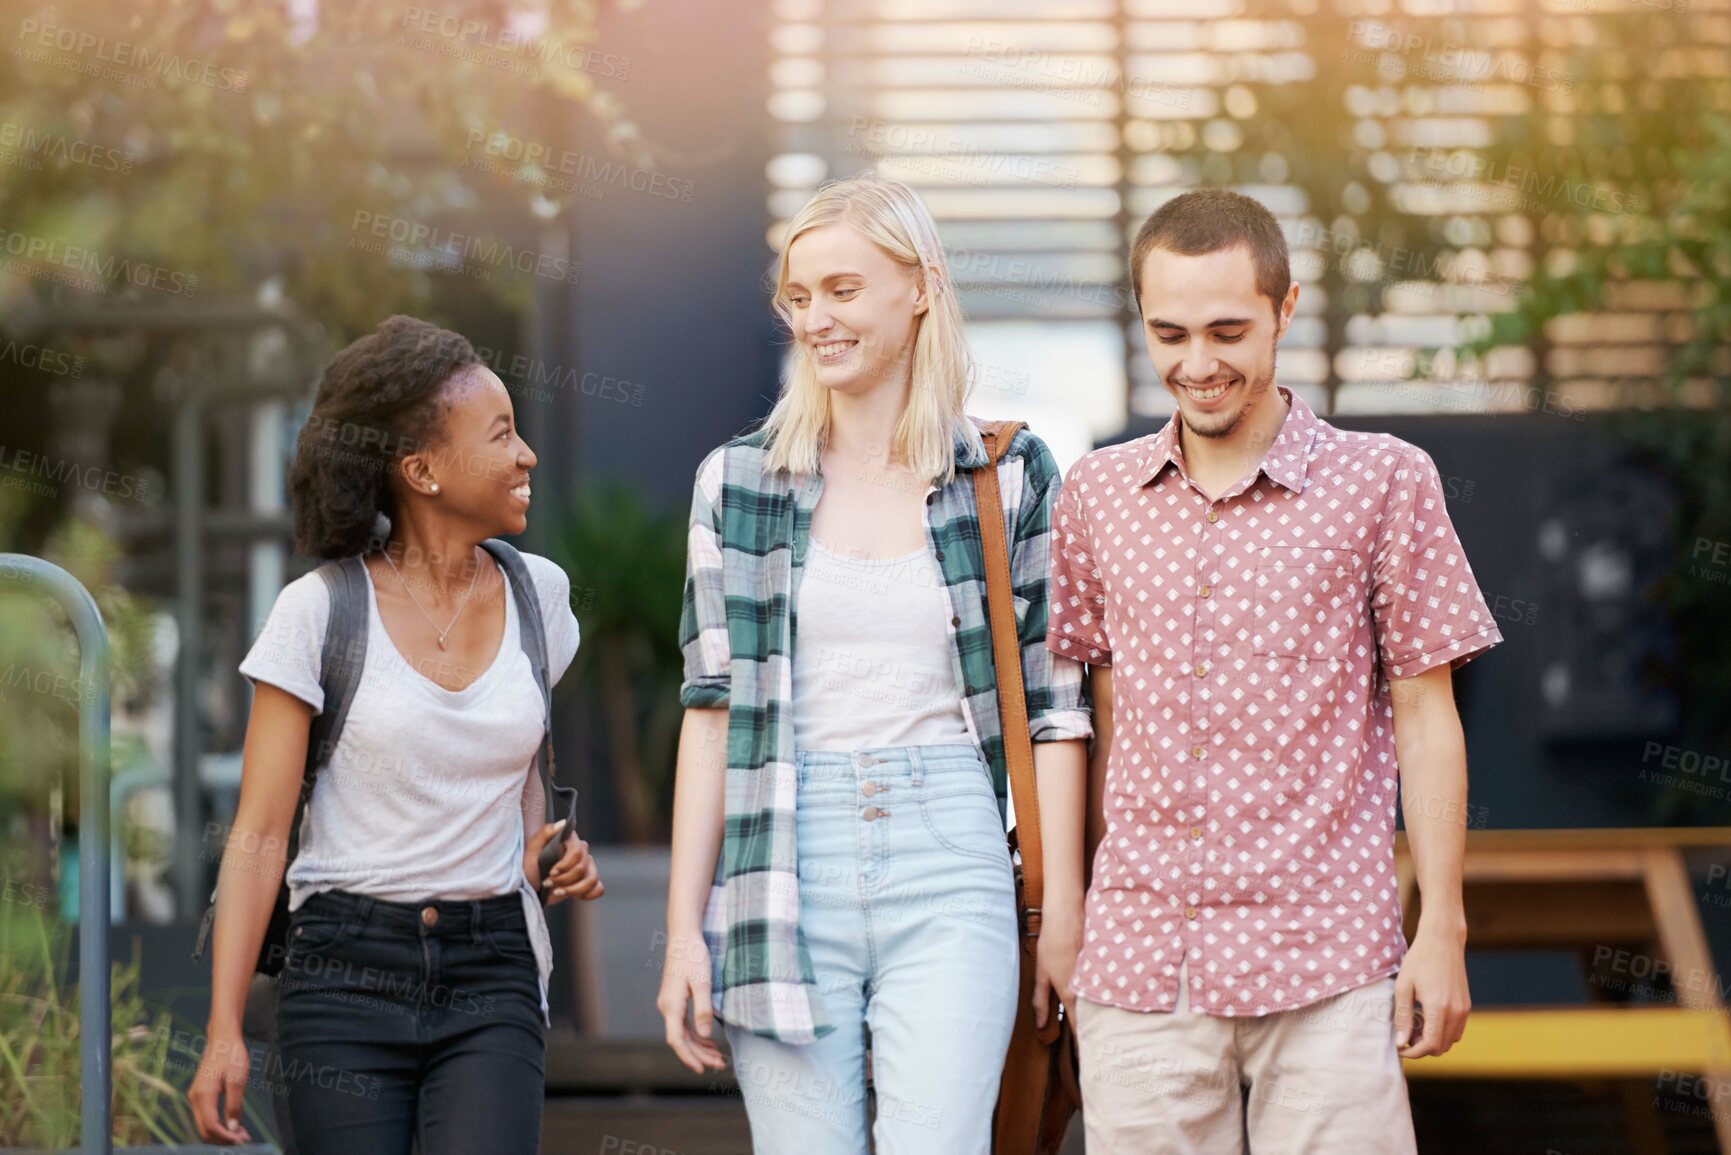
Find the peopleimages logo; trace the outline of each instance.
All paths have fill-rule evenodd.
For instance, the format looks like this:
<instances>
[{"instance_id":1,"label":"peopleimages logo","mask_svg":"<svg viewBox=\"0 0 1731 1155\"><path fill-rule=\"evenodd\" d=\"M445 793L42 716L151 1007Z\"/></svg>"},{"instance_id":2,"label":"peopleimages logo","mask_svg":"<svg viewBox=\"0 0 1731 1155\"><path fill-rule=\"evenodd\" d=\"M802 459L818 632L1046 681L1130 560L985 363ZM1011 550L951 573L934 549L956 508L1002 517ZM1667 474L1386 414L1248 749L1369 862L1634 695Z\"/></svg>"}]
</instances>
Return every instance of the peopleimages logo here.
<instances>
[{"instance_id":1,"label":"peopleimages logo","mask_svg":"<svg viewBox=\"0 0 1731 1155\"><path fill-rule=\"evenodd\" d=\"M131 287L157 290L190 298L196 294L198 276L126 258L103 254L86 246L68 245L56 240L0 229L0 267L11 267L11 258L83 274L98 280L100 284L79 284L83 288L105 289L117 280ZM18 272L30 275L33 269L17 268Z\"/></svg>"},{"instance_id":2,"label":"peopleimages logo","mask_svg":"<svg viewBox=\"0 0 1731 1155\"><path fill-rule=\"evenodd\" d=\"M1362 45L1368 50L1416 59L1422 73L1434 75L1436 79L1503 82L1526 85L1553 92L1572 93L1575 86L1573 77L1550 68L1528 62L1515 53L1479 48L1457 43L1439 42L1429 36L1406 32L1376 21L1353 20L1349 26L1349 40Z\"/></svg>"},{"instance_id":3,"label":"peopleimages logo","mask_svg":"<svg viewBox=\"0 0 1731 1155\"><path fill-rule=\"evenodd\" d=\"M408 32L439 36L453 45L484 50L508 57L514 56L541 65L556 64L604 78L622 81L629 79L631 64L629 59L576 44L565 43L527 31L517 31L467 16L414 6L405 9L399 25Z\"/></svg>"},{"instance_id":4,"label":"peopleimages logo","mask_svg":"<svg viewBox=\"0 0 1731 1155\"><path fill-rule=\"evenodd\" d=\"M79 378L82 374L84 362L82 357L44 346L7 339L0 347L0 363L12 363L28 369L34 369L60 376ZM0 446L0 457L5 452Z\"/></svg>"},{"instance_id":5,"label":"peopleimages logo","mask_svg":"<svg viewBox=\"0 0 1731 1155\"><path fill-rule=\"evenodd\" d=\"M1454 185L1470 182L1512 190L1520 195L1522 207L1542 211L1544 202L1563 201L1580 208L1615 214L1633 214L1641 211L1641 202L1637 196L1597 183L1572 179L1562 172L1560 163L1541 167L1513 165L1454 149L1421 146L1412 150L1409 167L1416 178Z\"/></svg>"},{"instance_id":6,"label":"peopleimages logo","mask_svg":"<svg viewBox=\"0 0 1731 1155\"><path fill-rule=\"evenodd\" d=\"M0 444L0 472L44 479L59 484L72 484L127 501L141 496L145 487L139 478L96 466L85 466L71 460L50 458L45 455Z\"/></svg>"},{"instance_id":7,"label":"peopleimages logo","mask_svg":"<svg viewBox=\"0 0 1731 1155\"><path fill-rule=\"evenodd\" d=\"M693 181L611 160L602 161L575 151L517 137L503 131L487 132L481 129L470 129L466 148L472 153L479 147L483 157L471 159L467 167L510 174L510 166L524 166L573 178L582 186L613 186L663 199L690 204L693 192ZM576 191L578 186L567 182L555 182L556 191Z\"/></svg>"},{"instance_id":8,"label":"peopleimages logo","mask_svg":"<svg viewBox=\"0 0 1731 1155\"><path fill-rule=\"evenodd\" d=\"M368 252L382 252L384 240L392 243L391 256L419 266L429 263L456 268L467 265L512 269L520 273L574 284L578 279L580 263L561 256L516 247L507 243L443 229L420 221L357 209L352 219L349 247Z\"/></svg>"},{"instance_id":9,"label":"peopleimages logo","mask_svg":"<svg viewBox=\"0 0 1731 1155\"><path fill-rule=\"evenodd\" d=\"M100 171L129 174L134 166L132 157L116 148L73 138L58 133L42 132L32 127L8 121L0 123L0 150L38 162L45 159L68 165L87 167Z\"/></svg>"},{"instance_id":10,"label":"peopleimages logo","mask_svg":"<svg viewBox=\"0 0 1731 1155\"><path fill-rule=\"evenodd\" d=\"M21 23L17 39L27 48L51 49L81 57L98 65L107 64L134 70L142 74L236 92L245 92L249 79L244 72L162 50L154 51L147 46L26 18Z\"/></svg>"}]
</instances>

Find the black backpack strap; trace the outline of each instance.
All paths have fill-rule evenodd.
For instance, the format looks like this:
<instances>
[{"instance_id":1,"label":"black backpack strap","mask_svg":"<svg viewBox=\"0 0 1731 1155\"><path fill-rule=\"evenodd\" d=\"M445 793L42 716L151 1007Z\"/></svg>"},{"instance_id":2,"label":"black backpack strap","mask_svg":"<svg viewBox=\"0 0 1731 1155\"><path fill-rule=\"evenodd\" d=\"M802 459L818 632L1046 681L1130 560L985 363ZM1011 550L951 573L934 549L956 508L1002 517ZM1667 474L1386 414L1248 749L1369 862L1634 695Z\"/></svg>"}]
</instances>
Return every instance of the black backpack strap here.
<instances>
[{"instance_id":1,"label":"black backpack strap","mask_svg":"<svg viewBox=\"0 0 1731 1155\"><path fill-rule=\"evenodd\" d=\"M369 580L361 556L323 562L315 571L326 584L330 605L321 652L320 682L324 697L323 710L311 719L301 789L289 831L285 857L285 876L259 956L258 970L272 974L281 967L280 944L286 941L288 920L286 870L298 854L301 827L317 774L332 758L363 673L369 633ZM202 919L191 958L201 960L214 923L216 892L213 888L209 906Z\"/></svg>"},{"instance_id":2,"label":"black backpack strap","mask_svg":"<svg viewBox=\"0 0 1731 1155\"><path fill-rule=\"evenodd\" d=\"M521 645L531 664L543 702L544 718L550 719L550 691L545 627L534 585L522 556L512 545L499 539L488 539L481 543L508 577L519 617Z\"/></svg>"},{"instance_id":3,"label":"black backpack strap","mask_svg":"<svg viewBox=\"0 0 1731 1155\"><path fill-rule=\"evenodd\" d=\"M548 668L548 650L545 624L534 583L520 554L512 545L499 539L487 539L482 545L507 575L518 612L521 644L534 673L543 704L544 722L543 741L537 750L534 763L546 800L546 819L552 822L557 815L574 818L576 788L560 786L554 782L554 760L551 733L551 681ZM561 839L549 843L542 853L541 866L543 876L558 857ZM561 800L565 805L562 815L559 806Z\"/></svg>"},{"instance_id":4,"label":"black backpack strap","mask_svg":"<svg viewBox=\"0 0 1731 1155\"><path fill-rule=\"evenodd\" d=\"M318 771L330 762L361 680L368 646L369 624L369 578L360 555L326 562L315 571L325 583L331 601L321 656L320 681L324 694L323 710L312 719L302 786L301 807L309 799ZM290 840L298 839L298 825Z\"/></svg>"}]
</instances>

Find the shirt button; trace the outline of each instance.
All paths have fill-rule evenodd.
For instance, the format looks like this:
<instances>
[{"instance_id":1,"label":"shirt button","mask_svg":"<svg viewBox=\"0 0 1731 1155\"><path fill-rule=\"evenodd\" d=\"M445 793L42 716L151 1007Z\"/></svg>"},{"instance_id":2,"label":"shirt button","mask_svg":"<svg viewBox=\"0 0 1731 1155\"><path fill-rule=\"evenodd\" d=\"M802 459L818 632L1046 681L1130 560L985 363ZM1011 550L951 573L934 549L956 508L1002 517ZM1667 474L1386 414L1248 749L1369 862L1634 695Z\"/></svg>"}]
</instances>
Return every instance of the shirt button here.
<instances>
[{"instance_id":1,"label":"shirt button","mask_svg":"<svg viewBox=\"0 0 1731 1155\"><path fill-rule=\"evenodd\" d=\"M1194 673L1198 677L1206 676L1207 671L1207 666L1204 664L1200 664L1195 667Z\"/></svg>"},{"instance_id":2,"label":"shirt button","mask_svg":"<svg viewBox=\"0 0 1731 1155\"><path fill-rule=\"evenodd\" d=\"M1199 826L1195 826L1191 828L1190 834L1193 840L1200 840L1203 835L1203 829Z\"/></svg>"},{"instance_id":3,"label":"shirt button","mask_svg":"<svg viewBox=\"0 0 1731 1155\"><path fill-rule=\"evenodd\" d=\"M1211 587L1207 585L1203 585L1199 591L1199 596L1204 599L1209 598L1211 591Z\"/></svg>"},{"instance_id":4,"label":"shirt button","mask_svg":"<svg viewBox=\"0 0 1731 1155\"><path fill-rule=\"evenodd\" d=\"M1194 920L1197 916L1197 909L1192 906L1186 908L1185 914L1187 919Z\"/></svg>"},{"instance_id":5,"label":"shirt button","mask_svg":"<svg viewBox=\"0 0 1731 1155\"><path fill-rule=\"evenodd\" d=\"M1211 508L1207 514L1207 520L1211 523L1218 522L1218 516L1217 511Z\"/></svg>"},{"instance_id":6,"label":"shirt button","mask_svg":"<svg viewBox=\"0 0 1731 1155\"><path fill-rule=\"evenodd\" d=\"M959 616L953 616L950 621L951 627L960 627L960 620Z\"/></svg>"},{"instance_id":7,"label":"shirt button","mask_svg":"<svg viewBox=\"0 0 1731 1155\"><path fill-rule=\"evenodd\" d=\"M935 557L938 562L942 562L945 556L943 550L937 550L935 553Z\"/></svg>"},{"instance_id":8,"label":"shirt button","mask_svg":"<svg viewBox=\"0 0 1731 1155\"><path fill-rule=\"evenodd\" d=\"M1202 746L1198 745L1192 747L1191 752L1192 758L1199 759L1203 756L1204 750Z\"/></svg>"},{"instance_id":9,"label":"shirt button","mask_svg":"<svg viewBox=\"0 0 1731 1155\"><path fill-rule=\"evenodd\" d=\"M428 906L423 908L420 914L420 920L425 927L432 927L437 924L439 917L438 910L432 906Z\"/></svg>"},{"instance_id":10,"label":"shirt button","mask_svg":"<svg viewBox=\"0 0 1731 1155\"><path fill-rule=\"evenodd\" d=\"M926 503L929 505L935 503L938 495L935 491L926 495Z\"/></svg>"}]
</instances>

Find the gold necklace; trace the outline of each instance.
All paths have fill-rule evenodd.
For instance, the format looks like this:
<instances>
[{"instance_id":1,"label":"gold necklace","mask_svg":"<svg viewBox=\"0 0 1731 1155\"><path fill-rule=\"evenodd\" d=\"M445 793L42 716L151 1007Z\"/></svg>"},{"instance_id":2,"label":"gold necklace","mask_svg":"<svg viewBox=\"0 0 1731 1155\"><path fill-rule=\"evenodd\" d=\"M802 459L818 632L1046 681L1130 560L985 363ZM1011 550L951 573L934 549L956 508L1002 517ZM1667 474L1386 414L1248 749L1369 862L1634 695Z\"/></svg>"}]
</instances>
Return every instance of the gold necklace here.
<instances>
[{"instance_id":1,"label":"gold necklace","mask_svg":"<svg viewBox=\"0 0 1731 1155\"><path fill-rule=\"evenodd\" d=\"M447 637L471 598L481 567L477 560L471 584L451 621L441 630L437 623L419 602L391 555L387 544L381 551L392 569L402 583L407 594L417 609L435 629L439 647L443 650L447 649Z\"/></svg>"}]
</instances>

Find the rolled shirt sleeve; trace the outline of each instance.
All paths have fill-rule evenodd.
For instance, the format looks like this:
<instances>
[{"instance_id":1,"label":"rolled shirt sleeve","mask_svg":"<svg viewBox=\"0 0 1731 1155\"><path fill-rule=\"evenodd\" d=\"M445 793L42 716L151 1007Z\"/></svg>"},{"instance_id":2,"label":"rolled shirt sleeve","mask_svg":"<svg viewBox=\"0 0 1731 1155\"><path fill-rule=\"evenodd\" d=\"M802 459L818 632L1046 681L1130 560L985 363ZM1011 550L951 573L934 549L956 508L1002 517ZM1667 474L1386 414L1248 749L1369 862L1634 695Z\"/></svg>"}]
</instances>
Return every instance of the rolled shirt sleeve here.
<instances>
[{"instance_id":1,"label":"rolled shirt sleeve","mask_svg":"<svg viewBox=\"0 0 1731 1155\"><path fill-rule=\"evenodd\" d=\"M1409 445L1407 455L1393 475L1378 533L1372 573L1372 609L1380 662L1388 678L1409 678L1446 662L1456 668L1503 640L1472 572L1446 509L1441 480L1432 459L1423 450Z\"/></svg>"},{"instance_id":2,"label":"rolled shirt sleeve","mask_svg":"<svg viewBox=\"0 0 1731 1155\"><path fill-rule=\"evenodd\" d=\"M680 695L682 706L698 708L728 707L731 696L731 649L727 617L719 518L720 491L724 468L723 448L710 452L698 469L688 530L688 553L679 636L683 659L683 678Z\"/></svg>"},{"instance_id":3,"label":"rolled shirt sleeve","mask_svg":"<svg viewBox=\"0 0 1731 1155\"><path fill-rule=\"evenodd\" d=\"M1032 742L1083 740L1092 737L1091 711L1084 696L1081 664L1070 655L1052 652L1046 645L1050 597L1049 579L1053 537L1052 510L1060 479L1055 459L1041 439L1032 438L1033 445L1026 460L1022 494L1011 551L1012 584L1017 603L1018 635Z\"/></svg>"}]
</instances>

